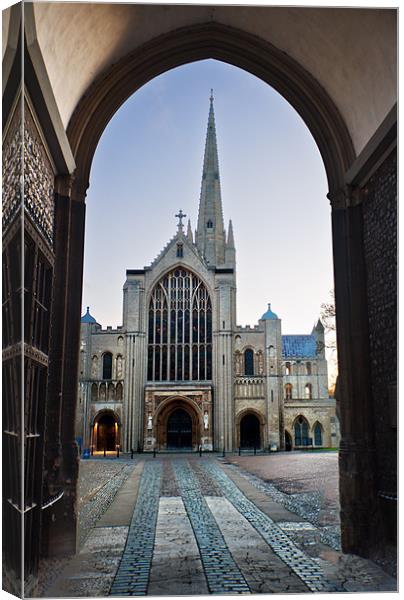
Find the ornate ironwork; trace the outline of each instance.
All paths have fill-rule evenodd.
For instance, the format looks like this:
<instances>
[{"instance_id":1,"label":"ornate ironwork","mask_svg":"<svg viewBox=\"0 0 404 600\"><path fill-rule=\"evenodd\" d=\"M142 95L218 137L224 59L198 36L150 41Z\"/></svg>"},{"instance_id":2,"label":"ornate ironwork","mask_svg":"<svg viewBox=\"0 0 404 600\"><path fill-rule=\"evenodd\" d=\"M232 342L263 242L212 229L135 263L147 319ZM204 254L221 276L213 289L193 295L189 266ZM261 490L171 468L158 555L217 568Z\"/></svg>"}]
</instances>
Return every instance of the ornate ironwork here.
<instances>
[{"instance_id":1,"label":"ornate ironwork","mask_svg":"<svg viewBox=\"0 0 404 600\"><path fill-rule=\"evenodd\" d=\"M46 153L44 146L29 110L27 106L24 115L24 205L26 210L39 230L48 242L52 245L54 236L54 172L50 161Z\"/></svg>"}]
</instances>

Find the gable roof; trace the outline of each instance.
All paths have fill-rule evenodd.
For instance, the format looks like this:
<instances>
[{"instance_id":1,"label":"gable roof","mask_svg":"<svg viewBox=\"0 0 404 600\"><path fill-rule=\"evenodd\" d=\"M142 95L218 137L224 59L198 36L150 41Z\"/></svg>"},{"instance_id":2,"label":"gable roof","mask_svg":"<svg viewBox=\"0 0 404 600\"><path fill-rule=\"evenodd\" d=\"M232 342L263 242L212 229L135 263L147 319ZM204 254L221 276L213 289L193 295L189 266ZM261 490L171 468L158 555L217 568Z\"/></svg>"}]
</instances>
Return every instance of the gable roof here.
<instances>
[{"instance_id":1,"label":"gable roof","mask_svg":"<svg viewBox=\"0 0 404 600\"><path fill-rule=\"evenodd\" d=\"M305 358L316 358L316 349L317 347L315 335L282 335L282 354L284 358L300 357Z\"/></svg>"}]
</instances>

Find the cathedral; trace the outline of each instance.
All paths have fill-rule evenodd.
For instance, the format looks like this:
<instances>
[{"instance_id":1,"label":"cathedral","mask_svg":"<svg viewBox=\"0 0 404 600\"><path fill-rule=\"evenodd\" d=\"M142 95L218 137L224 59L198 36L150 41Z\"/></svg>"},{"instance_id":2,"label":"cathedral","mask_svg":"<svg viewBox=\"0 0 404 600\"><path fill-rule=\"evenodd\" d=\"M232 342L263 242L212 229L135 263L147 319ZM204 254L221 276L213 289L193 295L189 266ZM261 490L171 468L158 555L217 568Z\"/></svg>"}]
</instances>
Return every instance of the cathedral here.
<instances>
[{"instance_id":1,"label":"cathedral","mask_svg":"<svg viewBox=\"0 0 404 600\"><path fill-rule=\"evenodd\" d=\"M76 426L76 433L80 446L95 451L167 451L174 450L233 451L245 448L270 451L300 449L308 447L336 447L340 439L334 399L329 397L324 328L320 319L309 334L282 335L281 320L269 305L254 327L238 327L236 319L236 252L232 222L224 229L213 99L211 95L204 157L197 227L193 235L189 219L186 227L182 220L187 216L180 210L176 216L178 220L176 233L150 265L140 269L127 269L123 291L123 326L103 328L88 310L81 320L80 372Z\"/></svg>"}]
</instances>

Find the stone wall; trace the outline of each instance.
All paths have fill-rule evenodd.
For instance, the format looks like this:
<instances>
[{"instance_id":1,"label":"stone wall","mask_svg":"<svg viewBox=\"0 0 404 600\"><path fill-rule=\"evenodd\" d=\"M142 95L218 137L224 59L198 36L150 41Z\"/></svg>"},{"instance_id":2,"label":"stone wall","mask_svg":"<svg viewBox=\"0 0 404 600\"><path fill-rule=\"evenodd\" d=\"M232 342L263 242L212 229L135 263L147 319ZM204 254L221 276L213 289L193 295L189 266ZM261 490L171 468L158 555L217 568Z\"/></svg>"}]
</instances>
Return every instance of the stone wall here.
<instances>
[{"instance_id":1,"label":"stone wall","mask_svg":"<svg viewBox=\"0 0 404 600\"><path fill-rule=\"evenodd\" d=\"M371 386L373 398L375 433L378 462L378 482L379 494L396 493L396 414L397 332L396 328L397 310L397 210L396 151L393 151L373 175L367 183L363 205L363 230L366 267L371 368Z\"/></svg>"}]
</instances>

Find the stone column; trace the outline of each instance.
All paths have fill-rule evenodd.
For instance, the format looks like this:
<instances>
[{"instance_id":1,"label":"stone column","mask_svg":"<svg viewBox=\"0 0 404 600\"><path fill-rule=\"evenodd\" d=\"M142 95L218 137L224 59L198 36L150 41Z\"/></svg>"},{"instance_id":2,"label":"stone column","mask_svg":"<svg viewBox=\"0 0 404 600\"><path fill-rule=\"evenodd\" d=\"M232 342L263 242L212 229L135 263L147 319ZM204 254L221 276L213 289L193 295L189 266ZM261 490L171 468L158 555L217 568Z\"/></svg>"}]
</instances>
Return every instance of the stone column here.
<instances>
[{"instance_id":1,"label":"stone column","mask_svg":"<svg viewBox=\"0 0 404 600\"><path fill-rule=\"evenodd\" d=\"M213 333L215 352L214 387L215 394L214 399L214 445L216 450L232 451L234 444L234 395L233 391L234 381L233 354L233 301L233 286L232 281L224 279L217 282L218 286L215 291L216 295L216 317L214 321L215 325Z\"/></svg>"},{"instance_id":2,"label":"stone column","mask_svg":"<svg viewBox=\"0 0 404 600\"><path fill-rule=\"evenodd\" d=\"M145 291L143 279L131 279L129 275L124 287L125 300L124 305L124 326L126 330L126 350L125 391L125 425L125 440L124 451L137 450L138 446L143 447L143 414L146 374L146 328L145 305Z\"/></svg>"},{"instance_id":3,"label":"stone column","mask_svg":"<svg viewBox=\"0 0 404 600\"><path fill-rule=\"evenodd\" d=\"M339 365L338 399L340 403L341 427L340 457L339 455L342 547L344 551L367 556L372 545L377 517L376 510L376 491L374 475L375 455L375 443L373 427L374 418L370 382L368 317L367 312L366 279L363 246L363 223L359 192L346 188L331 196L335 285L336 317Z\"/></svg>"},{"instance_id":4,"label":"stone column","mask_svg":"<svg viewBox=\"0 0 404 600\"><path fill-rule=\"evenodd\" d=\"M77 397L78 367L79 352L85 213L85 194L88 186L68 176L58 176L55 183L55 264L52 306L50 341L48 393L47 398L44 464L44 499L63 493L60 499L51 506L43 511L43 550L46 555L54 557L72 554L76 549L76 486L78 474L78 451L74 432Z\"/></svg>"}]
</instances>

